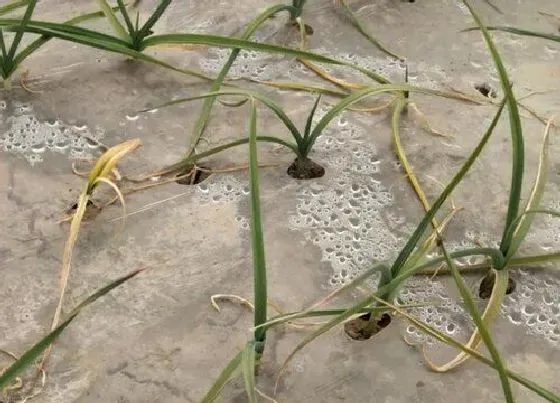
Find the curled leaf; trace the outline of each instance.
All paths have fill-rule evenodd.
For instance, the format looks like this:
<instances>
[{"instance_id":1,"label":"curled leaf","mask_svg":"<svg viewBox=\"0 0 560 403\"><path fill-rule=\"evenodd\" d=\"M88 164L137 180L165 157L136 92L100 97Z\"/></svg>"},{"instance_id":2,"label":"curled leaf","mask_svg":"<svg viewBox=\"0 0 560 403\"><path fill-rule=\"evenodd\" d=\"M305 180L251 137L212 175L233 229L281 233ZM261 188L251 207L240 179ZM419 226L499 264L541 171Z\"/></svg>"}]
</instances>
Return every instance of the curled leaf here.
<instances>
[{"instance_id":1,"label":"curled leaf","mask_svg":"<svg viewBox=\"0 0 560 403\"><path fill-rule=\"evenodd\" d=\"M102 177L108 177L111 172L125 155L135 150L143 144L139 139L132 139L109 148L99 159L89 175L88 180L88 191L91 192L95 186L97 178Z\"/></svg>"}]
</instances>

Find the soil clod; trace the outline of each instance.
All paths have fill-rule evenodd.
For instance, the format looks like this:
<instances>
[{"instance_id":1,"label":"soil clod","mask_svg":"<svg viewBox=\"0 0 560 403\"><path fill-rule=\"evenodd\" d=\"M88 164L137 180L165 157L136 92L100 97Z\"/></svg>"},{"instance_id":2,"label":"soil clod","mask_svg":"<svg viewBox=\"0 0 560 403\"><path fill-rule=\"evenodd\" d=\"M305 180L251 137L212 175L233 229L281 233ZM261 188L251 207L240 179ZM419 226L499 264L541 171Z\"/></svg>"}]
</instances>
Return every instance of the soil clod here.
<instances>
[{"instance_id":1,"label":"soil clod","mask_svg":"<svg viewBox=\"0 0 560 403\"><path fill-rule=\"evenodd\" d=\"M386 313L383 314L372 322L370 313L368 313L349 321L344 324L344 330L346 334L354 340L361 341L370 339L374 335L380 332L384 328L388 326L391 322L391 316Z\"/></svg>"},{"instance_id":2,"label":"soil clod","mask_svg":"<svg viewBox=\"0 0 560 403\"><path fill-rule=\"evenodd\" d=\"M294 178L299 179L309 179L322 177L325 173L325 169L320 165L308 158L299 158L299 157L294 160L292 164L288 167L287 174Z\"/></svg>"}]
</instances>

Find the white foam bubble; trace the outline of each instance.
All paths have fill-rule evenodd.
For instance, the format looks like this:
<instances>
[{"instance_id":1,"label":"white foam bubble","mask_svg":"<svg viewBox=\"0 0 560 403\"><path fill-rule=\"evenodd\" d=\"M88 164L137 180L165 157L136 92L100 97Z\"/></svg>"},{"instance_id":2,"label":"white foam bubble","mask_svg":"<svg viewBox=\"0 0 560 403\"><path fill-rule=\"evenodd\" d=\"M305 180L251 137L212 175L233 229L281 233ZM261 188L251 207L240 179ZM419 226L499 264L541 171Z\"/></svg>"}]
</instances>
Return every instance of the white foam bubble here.
<instances>
[{"instance_id":1,"label":"white foam bubble","mask_svg":"<svg viewBox=\"0 0 560 403\"><path fill-rule=\"evenodd\" d=\"M247 198L249 191L248 180L241 180L234 176L226 175L212 175L204 181L198 184L194 187L195 191L195 195L199 203L236 203ZM241 230L249 230L249 218L239 214L235 219Z\"/></svg>"},{"instance_id":2,"label":"white foam bubble","mask_svg":"<svg viewBox=\"0 0 560 403\"><path fill-rule=\"evenodd\" d=\"M91 156L102 148L98 141L104 134L104 130L100 128L90 130L86 125L74 126L65 124L57 120L53 121L39 121L37 117L32 114L33 109L30 104L18 102L10 102L2 100L0 106L1 124L4 134L0 139L0 149L5 152L23 155L31 165L43 161L45 152L68 153L70 158L82 158Z\"/></svg>"},{"instance_id":3,"label":"white foam bubble","mask_svg":"<svg viewBox=\"0 0 560 403\"><path fill-rule=\"evenodd\" d=\"M274 78L282 71L287 69L291 62L282 56L273 56L258 52L242 50L229 70L228 77L235 78L245 77L260 80L269 80ZM231 50L225 49L216 49L209 49L209 56L200 60L200 66L205 72L216 74L221 70L231 54Z\"/></svg>"}]
</instances>

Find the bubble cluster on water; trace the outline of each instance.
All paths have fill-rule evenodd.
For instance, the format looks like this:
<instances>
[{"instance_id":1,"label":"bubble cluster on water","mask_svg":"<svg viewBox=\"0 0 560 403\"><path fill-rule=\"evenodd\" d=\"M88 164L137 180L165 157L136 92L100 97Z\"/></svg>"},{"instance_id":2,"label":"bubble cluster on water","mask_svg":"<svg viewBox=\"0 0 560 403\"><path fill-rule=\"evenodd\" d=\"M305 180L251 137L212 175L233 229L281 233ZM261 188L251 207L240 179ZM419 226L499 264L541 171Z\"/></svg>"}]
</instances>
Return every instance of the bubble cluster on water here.
<instances>
[{"instance_id":1,"label":"bubble cluster on water","mask_svg":"<svg viewBox=\"0 0 560 403\"><path fill-rule=\"evenodd\" d=\"M539 335L555 345L560 347L560 276L555 270L545 271L536 271L529 268L516 270L516 277L517 287L515 292L507 296L502 306L502 310L505 315L513 324L524 325L529 334ZM540 216L536 228L530 231L526 239L527 243L539 245L543 253L550 253L558 248L557 246L560 242L560 219L549 216ZM553 200L546 203L543 208L557 211L560 207L560 200Z\"/></svg>"},{"instance_id":2,"label":"bubble cluster on water","mask_svg":"<svg viewBox=\"0 0 560 403\"><path fill-rule=\"evenodd\" d=\"M288 68L290 62L285 57L268 55L259 52L242 50L228 73L228 77L235 78L246 77L261 80L269 80L274 78L282 71ZM209 51L210 56L200 60L200 65L203 70L209 73L217 74L222 68L228 59L231 51L227 49L220 49L216 48Z\"/></svg>"},{"instance_id":3,"label":"bubble cluster on water","mask_svg":"<svg viewBox=\"0 0 560 403\"><path fill-rule=\"evenodd\" d=\"M414 276L406 282L398 297L399 304L422 304L423 306L407 308L407 312L439 331L454 337L470 335L474 330L474 326L468 312L458 300L450 296L442 281L431 276ZM457 241L446 241L446 248L450 252L478 247L478 245L491 246L497 246L487 233L476 233L466 229L461 240ZM440 342L411 324L406 329L406 341L415 344L425 344L436 348ZM459 258L454 260L458 267L484 263L486 258L479 256ZM478 295L479 277L475 280L465 279L473 295ZM435 250L426 256L426 260L442 256L441 251ZM479 300L480 307L486 302Z\"/></svg>"},{"instance_id":4,"label":"bubble cluster on water","mask_svg":"<svg viewBox=\"0 0 560 403\"><path fill-rule=\"evenodd\" d=\"M549 253L557 249L557 247L560 243L560 219L549 215L537 215L532 228L528 233L525 239L525 244L534 244L539 246L543 253ZM542 208L554 211L560 211L560 200L554 200L546 201ZM544 197L547 197L546 192Z\"/></svg>"},{"instance_id":5,"label":"bubble cluster on water","mask_svg":"<svg viewBox=\"0 0 560 403\"><path fill-rule=\"evenodd\" d=\"M41 121L34 115L32 106L28 103L16 102L8 102L0 99L0 124L3 134L0 138L0 150L5 152L23 155L32 165L42 161L44 153L48 151L67 154L70 158L75 159L88 157L101 150L99 141L104 135L104 130L98 127L92 130L87 125L68 125L58 120L52 121Z\"/></svg>"},{"instance_id":6,"label":"bubble cluster on water","mask_svg":"<svg viewBox=\"0 0 560 403\"><path fill-rule=\"evenodd\" d=\"M237 222L241 229L246 230L250 230L250 221L248 217L239 215L241 216L236 216L235 221Z\"/></svg>"},{"instance_id":7,"label":"bubble cluster on water","mask_svg":"<svg viewBox=\"0 0 560 403\"><path fill-rule=\"evenodd\" d=\"M449 78L446 72L441 66L424 62L416 62L397 60L391 57L381 57L363 56L356 54L349 53L345 54L336 54L326 49L320 48L313 51L315 52L360 67L385 78L392 82L399 83L404 83L407 76L409 82L428 88L438 88L442 82L446 82ZM337 77L363 82L372 82L364 74L350 67L337 65L321 65L321 68Z\"/></svg>"},{"instance_id":8,"label":"bubble cluster on water","mask_svg":"<svg viewBox=\"0 0 560 403\"><path fill-rule=\"evenodd\" d=\"M426 305L412 308L406 308L407 312L439 331L455 337L459 334L472 331L472 326L468 325L469 321L467 319L468 315L462 306L456 303L454 299L448 296L444 286L441 282L427 277L417 277L408 281L398 297L399 303L403 305L410 304L426 303ZM409 325L406 329L406 339L409 343L434 345L434 339L413 325Z\"/></svg>"},{"instance_id":9,"label":"bubble cluster on water","mask_svg":"<svg viewBox=\"0 0 560 403\"><path fill-rule=\"evenodd\" d=\"M212 175L206 180L200 183L195 186L195 194L199 201L203 203L227 203L236 202L246 198L249 193L249 187L246 181L241 181L234 176L226 175Z\"/></svg>"},{"instance_id":10,"label":"bubble cluster on water","mask_svg":"<svg viewBox=\"0 0 560 403\"><path fill-rule=\"evenodd\" d=\"M342 285L350 281L371 265L372 261L386 260L390 258L399 244L400 239L391 232L381 214L381 209L392 202L392 196L379 182L372 178L366 183L354 184L347 178L336 180L336 187L315 184L303 189L298 197L297 214L290 217L290 225L294 228L304 231L306 238L322 249L322 260L330 262L334 271L331 281L332 286Z\"/></svg>"},{"instance_id":11,"label":"bubble cluster on water","mask_svg":"<svg viewBox=\"0 0 560 403\"><path fill-rule=\"evenodd\" d=\"M204 181L194 186L195 190L195 195L200 203L236 203L241 201L247 199L250 191L248 180L244 178L242 180L232 175L213 175ZM235 217L235 220L241 230L245 231L250 230L250 220L248 216L240 214Z\"/></svg>"},{"instance_id":12,"label":"bubble cluster on water","mask_svg":"<svg viewBox=\"0 0 560 403\"><path fill-rule=\"evenodd\" d=\"M301 63L281 55L272 55L254 51L242 50L230 69L228 76L232 78L247 78L259 80L270 80L279 78L292 79L306 75L311 78L316 75ZM318 48L311 51L340 61L353 64L359 67L367 69L396 82L403 82L405 75L405 64L392 58L364 56L353 54L334 54L326 49ZM208 56L200 60L200 67L208 73L217 74L222 68L231 54L231 50L215 48L208 51ZM330 64L321 64L320 68L341 78L346 77L361 81L365 80L370 81L366 76L351 68L346 66Z\"/></svg>"},{"instance_id":13,"label":"bubble cluster on water","mask_svg":"<svg viewBox=\"0 0 560 403\"><path fill-rule=\"evenodd\" d=\"M337 54L333 53L327 49L319 48L313 51L315 52L348 63L350 63L361 68L377 74L395 82L404 82L406 65L404 61L399 61L391 57L381 57L363 56L355 53ZM337 65L322 65L322 68L329 72L335 72L339 71L359 77L366 78L364 74L350 68Z\"/></svg>"},{"instance_id":14,"label":"bubble cluster on water","mask_svg":"<svg viewBox=\"0 0 560 403\"><path fill-rule=\"evenodd\" d=\"M331 286L338 286L348 283L365 269L370 267L372 261L388 260L402 241L388 226L383 210L393 203L393 196L380 181L381 164L375 146L363 140L364 130L359 126L351 123L347 114L342 114L328 127L318 139L314 148L319 162L327 166L335 175L327 181L311 182L302 187L298 195L297 214L290 217L290 227L304 231L306 238L321 248L323 260L331 264L334 272L330 280ZM318 108L315 119L317 122L328 110L328 105L323 105Z\"/></svg>"},{"instance_id":15,"label":"bubble cluster on water","mask_svg":"<svg viewBox=\"0 0 560 403\"><path fill-rule=\"evenodd\" d=\"M521 269L516 272L519 274L516 291L506 297L502 306L502 310L505 315L513 324L522 325L526 328L529 334L540 335L550 342L560 347L560 276L549 273L539 273L535 276L530 269Z\"/></svg>"}]
</instances>

